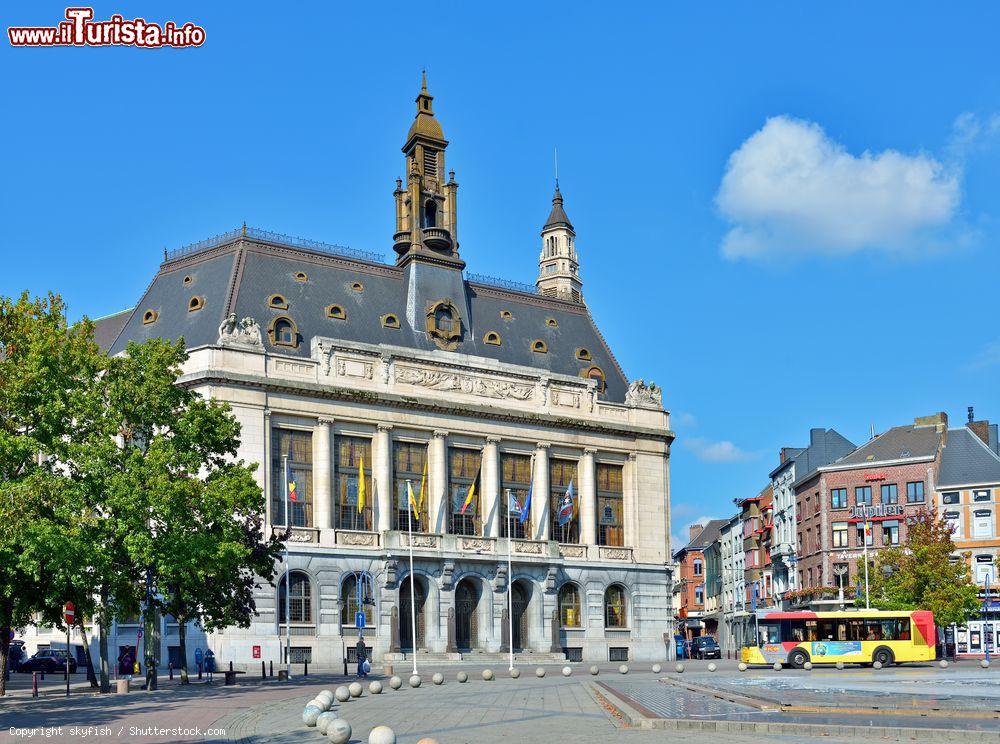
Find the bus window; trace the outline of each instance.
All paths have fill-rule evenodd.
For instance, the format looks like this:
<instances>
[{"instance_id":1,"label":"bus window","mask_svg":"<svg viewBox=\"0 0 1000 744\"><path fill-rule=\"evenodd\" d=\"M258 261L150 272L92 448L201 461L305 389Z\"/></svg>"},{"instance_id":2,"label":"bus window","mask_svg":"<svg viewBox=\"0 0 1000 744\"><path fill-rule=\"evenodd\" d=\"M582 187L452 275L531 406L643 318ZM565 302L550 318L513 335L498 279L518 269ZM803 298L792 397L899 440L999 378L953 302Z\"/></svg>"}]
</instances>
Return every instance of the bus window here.
<instances>
[{"instance_id":1,"label":"bus window","mask_svg":"<svg viewBox=\"0 0 1000 744\"><path fill-rule=\"evenodd\" d=\"M865 639L864 623L863 620L857 619L852 619L848 621L848 640L855 641L860 641Z\"/></svg>"},{"instance_id":2,"label":"bus window","mask_svg":"<svg viewBox=\"0 0 1000 744\"><path fill-rule=\"evenodd\" d=\"M813 620L809 620L805 622L806 639L811 642L820 640L817 625L817 621Z\"/></svg>"},{"instance_id":3,"label":"bus window","mask_svg":"<svg viewBox=\"0 0 1000 744\"><path fill-rule=\"evenodd\" d=\"M877 620L865 620L865 635L864 640L869 641L878 641L882 640L882 630L880 622Z\"/></svg>"},{"instance_id":4,"label":"bus window","mask_svg":"<svg viewBox=\"0 0 1000 744\"><path fill-rule=\"evenodd\" d=\"M760 623L759 628L759 645L781 643L780 623L775 622L769 623Z\"/></svg>"},{"instance_id":5,"label":"bus window","mask_svg":"<svg viewBox=\"0 0 1000 744\"><path fill-rule=\"evenodd\" d=\"M898 621L898 640L910 640L910 618L900 618Z\"/></svg>"},{"instance_id":6,"label":"bus window","mask_svg":"<svg viewBox=\"0 0 1000 744\"><path fill-rule=\"evenodd\" d=\"M847 626L845 622L841 621L837 623L837 633L836 640L840 641L844 641L848 640L847 635Z\"/></svg>"},{"instance_id":7,"label":"bus window","mask_svg":"<svg viewBox=\"0 0 1000 744\"><path fill-rule=\"evenodd\" d=\"M802 642L806 640L806 622L803 620L793 620L789 622L789 632L788 639L797 643Z\"/></svg>"},{"instance_id":8,"label":"bus window","mask_svg":"<svg viewBox=\"0 0 1000 744\"><path fill-rule=\"evenodd\" d=\"M819 628L821 636L821 640L834 640L835 621L831 620L821 620Z\"/></svg>"}]
</instances>

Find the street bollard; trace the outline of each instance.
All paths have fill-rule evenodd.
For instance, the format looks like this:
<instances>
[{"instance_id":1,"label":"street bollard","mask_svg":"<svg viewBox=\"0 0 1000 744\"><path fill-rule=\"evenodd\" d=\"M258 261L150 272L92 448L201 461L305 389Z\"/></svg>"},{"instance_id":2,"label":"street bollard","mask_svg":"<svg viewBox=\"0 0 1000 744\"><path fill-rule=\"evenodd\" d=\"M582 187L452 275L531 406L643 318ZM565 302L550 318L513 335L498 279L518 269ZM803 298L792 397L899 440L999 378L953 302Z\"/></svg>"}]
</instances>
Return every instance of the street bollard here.
<instances>
[{"instance_id":1,"label":"street bollard","mask_svg":"<svg viewBox=\"0 0 1000 744\"><path fill-rule=\"evenodd\" d=\"M173 682L173 673L174 669L173 664L172 662L168 662L168 668L169 680Z\"/></svg>"},{"instance_id":2,"label":"street bollard","mask_svg":"<svg viewBox=\"0 0 1000 744\"><path fill-rule=\"evenodd\" d=\"M203 667L203 663L202 661L198 661L198 680L202 680Z\"/></svg>"},{"instance_id":3,"label":"street bollard","mask_svg":"<svg viewBox=\"0 0 1000 744\"><path fill-rule=\"evenodd\" d=\"M41 673L41 680L44 681L45 679L45 673L44 669Z\"/></svg>"},{"instance_id":4,"label":"street bollard","mask_svg":"<svg viewBox=\"0 0 1000 744\"><path fill-rule=\"evenodd\" d=\"M32 697L38 697L38 678L39 672L32 672Z\"/></svg>"},{"instance_id":5,"label":"street bollard","mask_svg":"<svg viewBox=\"0 0 1000 744\"><path fill-rule=\"evenodd\" d=\"M273 660L270 660L269 665L270 674L269 676L273 678L274 676Z\"/></svg>"},{"instance_id":6,"label":"street bollard","mask_svg":"<svg viewBox=\"0 0 1000 744\"><path fill-rule=\"evenodd\" d=\"M266 663L262 660L261 663L261 673L262 679L266 679L267 677Z\"/></svg>"},{"instance_id":7,"label":"street bollard","mask_svg":"<svg viewBox=\"0 0 1000 744\"><path fill-rule=\"evenodd\" d=\"M303 676L308 676L308 662L304 662L304 669Z\"/></svg>"},{"instance_id":8,"label":"street bollard","mask_svg":"<svg viewBox=\"0 0 1000 744\"><path fill-rule=\"evenodd\" d=\"M231 659L229 662L229 670L230 672L234 671L233 662Z\"/></svg>"}]
</instances>

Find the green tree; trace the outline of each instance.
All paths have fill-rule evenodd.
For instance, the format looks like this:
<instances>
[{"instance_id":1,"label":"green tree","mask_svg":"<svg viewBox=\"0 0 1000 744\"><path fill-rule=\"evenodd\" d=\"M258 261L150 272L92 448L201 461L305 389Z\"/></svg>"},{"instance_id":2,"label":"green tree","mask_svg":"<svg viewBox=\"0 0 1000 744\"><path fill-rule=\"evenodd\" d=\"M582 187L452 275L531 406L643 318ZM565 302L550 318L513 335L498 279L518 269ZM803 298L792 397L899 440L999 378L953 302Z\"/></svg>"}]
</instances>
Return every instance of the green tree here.
<instances>
[{"instance_id":1,"label":"green tree","mask_svg":"<svg viewBox=\"0 0 1000 744\"><path fill-rule=\"evenodd\" d=\"M906 542L899 547L882 550L876 557L869 559L870 592L872 605L883 610L931 610L939 626L964 623L979 607L976 585L972 581L967 561L950 561L955 548L948 522L931 511L923 511L909 528Z\"/></svg>"},{"instance_id":2,"label":"green tree","mask_svg":"<svg viewBox=\"0 0 1000 744\"><path fill-rule=\"evenodd\" d=\"M58 622L65 587L59 583L60 554L47 551L65 529L73 511L65 506L64 475L55 463L65 454L66 443L76 437L78 408L100 367L101 356L93 340L93 326L86 321L71 325L66 320L64 302L56 295L32 299L25 293L16 300L0 297L0 669L7 669L11 630L36 622ZM0 696L6 693L5 677L0 673Z\"/></svg>"}]
</instances>

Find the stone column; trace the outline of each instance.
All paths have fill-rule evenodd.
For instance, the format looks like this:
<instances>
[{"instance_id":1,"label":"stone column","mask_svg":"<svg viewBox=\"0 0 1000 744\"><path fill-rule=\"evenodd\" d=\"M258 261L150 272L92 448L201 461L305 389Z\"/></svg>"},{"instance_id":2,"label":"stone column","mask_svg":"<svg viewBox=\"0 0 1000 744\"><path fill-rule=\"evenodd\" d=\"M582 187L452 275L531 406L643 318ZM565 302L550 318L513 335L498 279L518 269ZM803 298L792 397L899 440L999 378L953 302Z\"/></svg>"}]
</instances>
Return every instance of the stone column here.
<instances>
[{"instance_id":1,"label":"stone column","mask_svg":"<svg viewBox=\"0 0 1000 744\"><path fill-rule=\"evenodd\" d=\"M272 512L273 485L272 480L272 438L271 413L269 408L265 408L263 412L263 423L264 431L263 440L265 444L263 470L264 468L263 489L265 497L265 520L268 525L275 525L275 516Z\"/></svg>"},{"instance_id":2,"label":"stone column","mask_svg":"<svg viewBox=\"0 0 1000 744\"><path fill-rule=\"evenodd\" d=\"M428 532L443 534L447 532L448 524L449 506L447 496L448 476L447 461L447 440L448 432L443 430L434 430L428 449L428 479L427 492Z\"/></svg>"},{"instance_id":3,"label":"stone column","mask_svg":"<svg viewBox=\"0 0 1000 744\"><path fill-rule=\"evenodd\" d=\"M331 429L332 419L320 418L314 431L313 442L313 522L315 527L319 529L328 529L332 528L331 473L332 458L331 453Z\"/></svg>"},{"instance_id":4,"label":"stone column","mask_svg":"<svg viewBox=\"0 0 1000 744\"><path fill-rule=\"evenodd\" d=\"M392 485L392 467L391 434L392 426L388 424L378 424L373 444L373 464L374 487L376 494L376 507L375 522L378 531L384 532L392 529L391 511L393 502Z\"/></svg>"},{"instance_id":5,"label":"stone column","mask_svg":"<svg viewBox=\"0 0 1000 744\"><path fill-rule=\"evenodd\" d=\"M500 520L506 518L506 503L505 496L499 493L500 483L498 437L487 436L482 456L481 484L482 490L482 512L483 536L492 537L499 537L500 531Z\"/></svg>"},{"instance_id":6,"label":"stone column","mask_svg":"<svg viewBox=\"0 0 1000 744\"><path fill-rule=\"evenodd\" d=\"M586 448L579 462L578 471L580 494L580 543L586 545L597 545L597 525L598 521L596 489L595 450L591 448Z\"/></svg>"},{"instance_id":7,"label":"stone column","mask_svg":"<svg viewBox=\"0 0 1000 744\"><path fill-rule=\"evenodd\" d=\"M530 533L531 539L542 540L549 540L551 533L550 493L549 456L550 443L540 442L536 446L533 467L533 489L531 511L532 528Z\"/></svg>"},{"instance_id":8,"label":"stone column","mask_svg":"<svg viewBox=\"0 0 1000 744\"><path fill-rule=\"evenodd\" d=\"M637 516L638 494L638 469L637 464L638 456L637 452L630 452L623 474L623 529L625 546L635 548L638 543L637 537L638 533Z\"/></svg>"}]
</instances>

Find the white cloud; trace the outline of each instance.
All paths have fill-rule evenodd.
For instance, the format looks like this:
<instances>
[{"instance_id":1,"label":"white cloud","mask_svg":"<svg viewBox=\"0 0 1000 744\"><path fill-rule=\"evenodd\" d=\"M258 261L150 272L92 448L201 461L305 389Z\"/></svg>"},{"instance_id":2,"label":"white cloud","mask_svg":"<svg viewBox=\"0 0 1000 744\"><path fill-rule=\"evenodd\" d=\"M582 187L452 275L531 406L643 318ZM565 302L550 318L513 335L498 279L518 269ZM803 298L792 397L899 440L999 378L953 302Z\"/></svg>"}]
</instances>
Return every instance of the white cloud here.
<instances>
[{"instance_id":1,"label":"white cloud","mask_svg":"<svg viewBox=\"0 0 1000 744\"><path fill-rule=\"evenodd\" d=\"M672 428L694 428L697 424L697 420L694 414L680 411L678 412L672 412L670 415L671 424Z\"/></svg>"},{"instance_id":2,"label":"white cloud","mask_svg":"<svg viewBox=\"0 0 1000 744\"><path fill-rule=\"evenodd\" d=\"M844 255L867 249L901 252L923 247L928 238L951 222L959 206L961 168L957 162L948 166L926 154L907 155L894 150L853 155L841 144L829 138L818 124L784 116L771 118L730 156L716 199L720 212L733 224L722 243L722 252L729 259L754 259L815 254ZM957 121L954 142L976 140L980 126L970 120Z\"/></svg>"},{"instance_id":3,"label":"white cloud","mask_svg":"<svg viewBox=\"0 0 1000 744\"><path fill-rule=\"evenodd\" d=\"M670 538L671 542L670 547L671 552L675 552L686 545L690 542L689 530L690 526L697 524L703 526L713 519L713 517L705 516L701 516L696 519L683 525L683 530L681 534L672 534Z\"/></svg>"},{"instance_id":4,"label":"white cloud","mask_svg":"<svg viewBox=\"0 0 1000 744\"><path fill-rule=\"evenodd\" d=\"M986 344L968 367L975 370L996 366L1000 366L1000 339L998 339Z\"/></svg>"},{"instance_id":5,"label":"white cloud","mask_svg":"<svg viewBox=\"0 0 1000 744\"><path fill-rule=\"evenodd\" d=\"M681 439L682 446L693 451L700 461L711 463L728 463L748 461L756 458L758 454L745 451L729 440L713 441L700 437Z\"/></svg>"}]
</instances>

